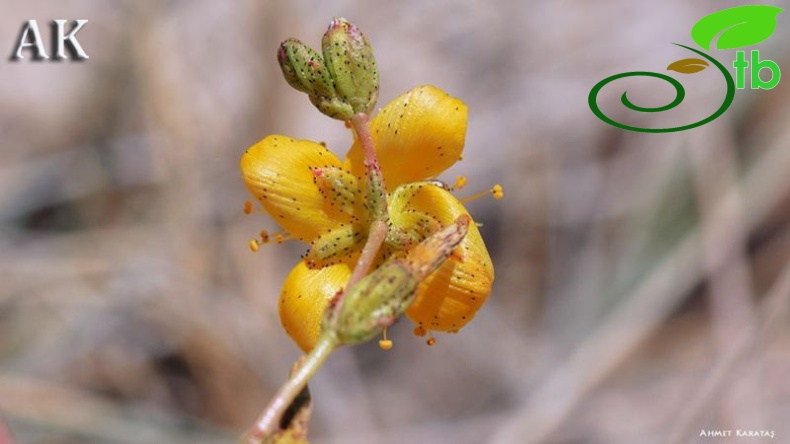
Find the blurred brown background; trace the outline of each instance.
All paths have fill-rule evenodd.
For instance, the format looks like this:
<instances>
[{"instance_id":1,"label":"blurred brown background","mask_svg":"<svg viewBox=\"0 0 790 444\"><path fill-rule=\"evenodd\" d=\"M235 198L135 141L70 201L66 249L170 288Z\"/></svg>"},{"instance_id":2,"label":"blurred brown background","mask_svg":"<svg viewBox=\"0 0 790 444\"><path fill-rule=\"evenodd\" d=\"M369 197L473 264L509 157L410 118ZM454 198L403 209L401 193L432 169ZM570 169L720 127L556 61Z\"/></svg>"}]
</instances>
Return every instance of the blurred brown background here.
<instances>
[{"instance_id":1,"label":"blurred brown background","mask_svg":"<svg viewBox=\"0 0 790 444\"><path fill-rule=\"evenodd\" d=\"M272 132L321 141L343 156L351 137L343 125L322 116L282 80L273 54L280 40L295 36L315 46L332 16L344 16L359 26L374 44L382 80L379 106L415 85L432 83L463 99L471 108L465 158L443 177L467 174L471 183L460 195L503 183L507 198L478 200L469 207L480 223L498 274L492 296L474 321L457 335L437 335L437 346L427 348L404 320L391 331L396 347L385 354L373 344L337 351L311 384L314 401L312 443L551 443L769 442L735 437L735 429L774 431L774 442L790 442L790 331L786 309L790 291L790 79L769 91L741 90L727 113L710 124L686 132L657 135L626 132L604 124L590 112L586 96L594 84L609 75L632 70L663 71L667 64L690 55L670 42L691 44L690 29L700 17L739 2L530 1L389 2L36 1L8 0L0 10L0 121L0 419L17 443L233 443L281 383L299 352L280 328L275 306L280 283L306 247L292 242L250 253L245 243L262 229L277 230L267 215L243 216L242 207L248 196L239 177L238 160L245 148ZM8 61L23 21L61 19L90 19L77 38L91 58L84 62ZM640 117L647 127L694 121L722 103L723 83L710 71L680 79L688 86L687 106L669 116ZM604 109L630 117L616 102L626 86L637 103L656 106L671 101L673 90L655 80L619 84L601 98ZM763 56L790 70L790 26L785 12L773 37L759 46ZM731 439L698 437L701 430L733 430ZM734 57L732 51L715 54L727 66Z\"/></svg>"}]
</instances>

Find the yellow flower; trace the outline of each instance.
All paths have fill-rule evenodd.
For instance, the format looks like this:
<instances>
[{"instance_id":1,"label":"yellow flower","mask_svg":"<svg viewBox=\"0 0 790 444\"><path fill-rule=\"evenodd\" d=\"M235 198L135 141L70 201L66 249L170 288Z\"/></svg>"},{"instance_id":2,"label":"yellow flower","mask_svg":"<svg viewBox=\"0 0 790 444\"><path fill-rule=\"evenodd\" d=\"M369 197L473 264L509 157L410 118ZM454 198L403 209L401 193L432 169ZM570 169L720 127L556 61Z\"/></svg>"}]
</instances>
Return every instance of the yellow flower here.
<instances>
[{"instance_id":1,"label":"yellow flower","mask_svg":"<svg viewBox=\"0 0 790 444\"><path fill-rule=\"evenodd\" d=\"M343 163L322 144L272 134L247 150L241 160L242 176L249 190L279 225L293 236L311 245L310 252L293 269L283 285L279 305L281 321L287 332L305 352L312 348L319 335L324 311L331 298L344 287L350 276L366 238L370 215L366 207L365 167L359 142L354 143ZM391 256L403 254L402 250L441 228L453 223L457 217L468 212L448 190L427 180L436 176L461 158L467 121L467 108L461 101L432 86L421 86L399 97L383 108L371 122L371 131L378 160L387 190L390 232L376 264ZM494 277L493 266L476 225L472 223L465 238L450 258L420 286L415 301L406 314L418 327L417 332L438 331L456 332L470 320L488 297Z\"/></svg>"}]
</instances>

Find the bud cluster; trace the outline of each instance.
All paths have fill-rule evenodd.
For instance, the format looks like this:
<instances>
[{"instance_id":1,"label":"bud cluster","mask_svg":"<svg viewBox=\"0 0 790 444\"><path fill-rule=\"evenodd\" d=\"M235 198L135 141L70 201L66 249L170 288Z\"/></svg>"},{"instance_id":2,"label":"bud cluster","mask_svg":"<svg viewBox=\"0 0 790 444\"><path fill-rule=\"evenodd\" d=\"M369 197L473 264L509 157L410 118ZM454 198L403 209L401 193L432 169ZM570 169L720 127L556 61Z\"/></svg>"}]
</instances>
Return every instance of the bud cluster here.
<instances>
[{"instance_id":1,"label":"bud cluster","mask_svg":"<svg viewBox=\"0 0 790 444\"><path fill-rule=\"evenodd\" d=\"M358 113L370 113L374 107L378 97L379 77L371 46L366 37L352 24L342 18L335 18L322 38L322 55L297 39L288 39L281 44L277 52L277 58L286 81L294 88L307 94L310 100L321 112L330 117L346 121Z\"/></svg>"}]
</instances>

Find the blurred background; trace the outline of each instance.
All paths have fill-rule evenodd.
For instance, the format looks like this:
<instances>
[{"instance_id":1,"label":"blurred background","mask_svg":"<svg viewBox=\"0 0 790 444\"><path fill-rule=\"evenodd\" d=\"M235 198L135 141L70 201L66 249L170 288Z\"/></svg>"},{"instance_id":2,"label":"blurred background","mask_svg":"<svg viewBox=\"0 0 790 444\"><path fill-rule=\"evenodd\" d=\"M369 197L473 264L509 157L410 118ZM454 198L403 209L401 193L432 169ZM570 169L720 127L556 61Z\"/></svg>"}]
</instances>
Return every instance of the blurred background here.
<instances>
[{"instance_id":1,"label":"blurred background","mask_svg":"<svg viewBox=\"0 0 790 444\"><path fill-rule=\"evenodd\" d=\"M768 442L768 438L735 438L736 430L773 431L773 442L790 442L790 330L786 308L790 292L790 79L770 91L738 90L732 108L714 122L686 132L653 135L619 130L598 120L589 109L586 95L600 79L629 70L657 71L690 53L670 43L693 44L689 30L700 17L739 2L444 1L430 2L189 1L6 0L0 8L0 45L6 52L0 75L0 443L233 443L261 410L301 353L280 328L275 305L282 280L307 247L295 242L267 246L252 255L246 243L262 229L278 231L267 215L241 212L248 195L240 179L238 160L247 147L272 132L324 142L341 157L352 139L344 125L323 116L282 80L274 55L279 41L295 36L316 47L331 17L344 16L362 28L374 45L382 82L379 106L418 84L435 84L469 104L470 116L464 159L442 177L449 182L462 173L471 180L460 196L503 183L505 200L481 199L469 205L492 255L497 274L493 294L474 320L457 335L438 334L436 346L427 347L405 319L390 331L396 348L384 353L373 343L336 352L310 385L314 399L311 439L313 443L607 443ZM672 101L673 89L655 79L630 79L610 85L598 98L602 108L616 118L657 128L695 121L717 109L725 93L721 76L712 69L680 79L688 89L685 105L664 115L635 116L618 105L623 90L640 106L657 106ZM50 19L89 19L77 38L91 59L81 62L9 61L23 23L37 18L47 41ZM762 56L790 69L790 25L785 12L773 37L759 46ZM709 430L732 430L732 438L699 437ZM726 67L734 58L733 51L714 51Z\"/></svg>"}]
</instances>

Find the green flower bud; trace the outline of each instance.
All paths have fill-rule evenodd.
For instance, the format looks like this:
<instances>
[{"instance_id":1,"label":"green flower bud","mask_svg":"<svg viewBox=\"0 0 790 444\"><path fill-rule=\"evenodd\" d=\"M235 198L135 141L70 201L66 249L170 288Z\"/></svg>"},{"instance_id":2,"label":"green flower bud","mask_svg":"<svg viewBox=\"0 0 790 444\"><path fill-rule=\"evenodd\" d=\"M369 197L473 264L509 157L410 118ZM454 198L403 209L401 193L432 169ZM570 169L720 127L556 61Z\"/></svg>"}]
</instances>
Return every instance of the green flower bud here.
<instances>
[{"instance_id":1,"label":"green flower bud","mask_svg":"<svg viewBox=\"0 0 790 444\"><path fill-rule=\"evenodd\" d=\"M277 53L277 58L286 81L294 88L309 95L318 95L330 98L336 96L332 79L325 65L322 56L298 39L289 39L281 43Z\"/></svg>"},{"instance_id":2,"label":"green flower bud","mask_svg":"<svg viewBox=\"0 0 790 444\"><path fill-rule=\"evenodd\" d=\"M323 113L331 117L343 120L348 120L353 116L354 112L351 106L339 99L336 93L333 80L321 55L305 44L296 39L288 39L281 44L277 52L277 58L286 81L294 88L307 94L311 102Z\"/></svg>"},{"instance_id":3,"label":"green flower bud","mask_svg":"<svg viewBox=\"0 0 790 444\"><path fill-rule=\"evenodd\" d=\"M433 234L414 247L405 258L392 260L384 264L348 289L337 306L330 306L326 313L322 328L325 333L333 334L340 344L350 345L367 341L380 334L382 329L393 324L409 307L413 303L419 284L441 265L464 238L471 220L468 215L460 215L453 224Z\"/></svg>"},{"instance_id":4,"label":"green flower bud","mask_svg":"<svg viewBox=\"0 0 790 444\"><path fill-rule=\"evenodd\" d=\"M336 18L330 24L322 39L322 50L327 69L334 80L335 90L340 99L349 104L355 113L370 113L375 106L378 97L379 79L376 63L370 43L357 27L342 18Z\"/></svg>"},{"instance_id":5,"label":"green flower bud","mask_svg":"<svg viewBox=\"0 0 790 444\"><path fill-rule=\"evenodd\" d=\"M381 329L394 323L412 303L420 281L399 261L394 261L382 266L353 286L345 295L335 314L326 318L324 322L324 331L333 330L341 344L351 345L368 341L381 333Z\"/></svg>"},{"instance_id":6,"label":"green flower bud","mask_svg":"<svg viewBox=\"0 0 790 444\"><path fill-rule=\"evenodd\" d=\"M309 95L309 98L312 104L324 114L332 118L344 121L347 121L351 119L355 113L350 105L344 102L340 99L336 97L332 98L328 98L315 95Z\"/></svg>"}]
</instances>

